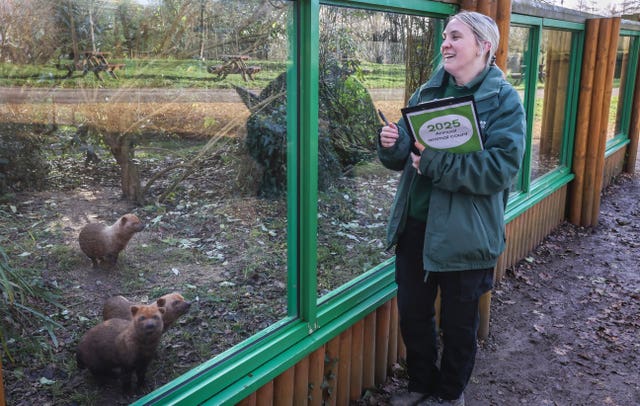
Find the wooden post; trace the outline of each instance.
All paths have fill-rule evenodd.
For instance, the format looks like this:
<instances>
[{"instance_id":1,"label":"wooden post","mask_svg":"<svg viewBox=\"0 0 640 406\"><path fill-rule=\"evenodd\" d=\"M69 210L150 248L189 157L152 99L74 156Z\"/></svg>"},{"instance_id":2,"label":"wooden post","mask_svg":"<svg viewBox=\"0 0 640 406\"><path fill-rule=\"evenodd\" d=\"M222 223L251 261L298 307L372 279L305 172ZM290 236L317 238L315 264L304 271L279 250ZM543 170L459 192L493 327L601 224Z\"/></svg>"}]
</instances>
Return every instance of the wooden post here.
<instances>
[{"instance_id":1,"label":"wooden post","mask_svg":"<svg viewBox=\"0 0 640 406\"><path fill-rule=\"evenodd\" d=\"M584 189L587 145L589 136L590 122L589 123L595 70L595 63L597 51L595 46L587 46L583 56L580 84L580 92L575 137L574 145L573 166L573 170L575 177L569 188L570 203L569 212L569 221L576 225L582 225L581 221L582 213L582 203L584 199ZM596 19L587 19L585 26L585 44L596 44L599 33L600 20Z\"/></svg>"},{"instance_id":2,"label":"wooden post","mask_svg":"<svg viewBox=\"0 0 640 406\"><path fill-rule=\"evenodd\" d=\"M387 363L390 366L394 364L398 361L397 342L398 342L399 318L397 303L397 295L391 300L390 321L389 346Z\"/></svg>"},{"instance_id":3,"label":"wooden post","mask_svg":"<svg viewBox=\"0 0 640 406\"><path fill-rule=\"evenodd\" d=\"M389 338L390 316L391 305L389 300L377 309L376 313L377 319L376 318L375 367L375 384L378 385L382 384L386 381L388 364L387 365Z\"/></svg>"},{"instance_id":4,"label":"wooden post","mask_svg":"<svg viewBox=\"0 0 640 406\"><path fill-rule=\"evenodd\" d=\"M460 4L460 8L463 10L471 11L475 11L477 10L478 0L461 0Z\"/></svg>"},{"instance_id":5,"label":"wooden post","mask_svg":"<svg viewBox=\"0 0 640 406\"><path fill-rule=\"evenodd\" d=\"M356 401L361 397L363 390L363 356L364 334L364 320L359 320L352 328L351 364L350 389L350 393L349 400Z\"/></svg>"},{"instance_id":6,"label":"wooden post","mask_svg":"<svg viewBox=\"0 0 640 406\"><path fill-rule=\"evenodd\" d=\"M351 370L351 358L352 336L352 332L351 328L349 328L340 335L340 343L338 367L339 371L338 375L340 378L337 382L337 395L336 397L337 405L349 405Z\"/></svg>"},{"instance_id":7,"label":"wooden post","mask_svg":"<svg viewBox=\"0 0 640 406\"><path fill-rule=\"evenodd\" d=\"M496 22L500 33L500 40L496 55L496 65L501 68L503 72L507 72L507 61L509 40L511 11L512 9L511 0L497 0Z\"/></svg>"},{"instance_id":8,"label":"wooden post","mask_svg":"<svg viewBox=\"0 0 640 406\"><path fill-rule=\"evenodd\" d=\"M615 66L617 55L620 21L620 16L607 19L610 23L608 40L607 45L608 49L606 65L606 73L604 81L605 86L603 99L601 100L602 106L601 128L598 143L598 160L596 164L596 170L595 185L591 218L592 218L592 225L596 225L599 218L599 213L603 180L603 176L608 128L609 116L612 93Z\"/></svg>"},{"instance_id":9,"label":"wooden post","mask_svg":"<svg viewBox=\"0 0 640 406\"><path fill-rule=\"evenodd\" d=\"M319 406L323 405L323 389L325 354L325 346L322 346L309 355L309 406Z\"/></svg>"},{"instance_id":10,"label":"wooden post","mask_svg":"<svg viewBox=\"0 0 640 406\"><path fill-rule=\"evenodd\" d=\"M274 379L274 404L280 406L294 406L294 402L295 374L295 366L289 368L277 377Z\"/></svg>"},{"instance_id":11,"label":"wooden post","mask_svg":"<svg viewBox=\"0 0 640 406\"><path fill-rule=\"evenodd\" d=\"M597 45L596 66L596 71L593 89L591 108L591 130L589 136L589 141L587 147L587 162L585 174L585 190L582 210L581 223L585 226L590 226L594 225L592 213L596 191L600 188L596 185L598 160L605 158L599 156L602 121L603 114L602 110L603 106L602 103L605 93L605 81L602 79L606 77L609 41L610 37L611 19L601 19Z\"/></svg>"},{"instance_id":12,"label":"wooden post","mask_svg":"<svg viewBox=\"0 0 640 406\"><path fill-rule=\"evenodd\" d=\"M366 316L364 320L365 323L364 328L363 363L363 388L375 388L375 365L376 343L376 310Z\"/></svg>"},{"instance_id":13,"label":"wooden post","mask_svg":"<svg viewBox=\"0 0 640 406\"><path fill-rule=\"evenodd\" d=\"M488 291L481 296L479 302L479 327L477 335L479 339L484 340L488 337L489 332L490 312L491 298L492 292Z\"/></svg>"},{"instance_id":14,"label":"wooden post","mask_svg":"<svg viewBox=\"0 0 640 406\"><path fill-rule=\"evenodd\" d=\"M569 52L571 44L572 33L563 31L549 31L549 43L545 57L545 70L546 78L544 82L544 105L542 115L542 126L539 152L540 156L549 155L559 157L561 152L563 136L563 126L565 118L565 105L567 97L567 83L569 76Z\"/></svg>"},{"instance_id":15,"label":"wooden post","mask_svg":"<svg viewBox=\"0 0 640 406\"><path fill-rule=\"evenodd\" d=\"M477 9L476 11L483 14L495 19L495 12L497 9L497 0L478 0L477 5Z\"/></svg>"},{"instance_id":16,"label":"wooden post","mask_svg":"<svg viewBox=\"0 0 640 406\"><path fill-rule=\"evenodd\" d=\"M301 360L295 365L294 378L294 393L293 404L296 405L307 406L309 403L309 367L311 354Z\"/></svg>"},{"instance_id":17,"label":"wooden post","mask_svg":"<svg viewBox=\"0 0 640 406\"><path fill-rule=\"evenodd\" d=\"M254 392L238 403L237 406L256 406L256 399L257 397L256 392Z\"/></svg>"},{"instance_id":18,"label":"wooden post","mask_svg":"<svg viewBox=\"0 0 640 406\"><path fill-rule=\"evenodd\" d=\"M274 381L270 381L256 391L256 406L272 406L274 403Z\"/></svg>"},{"instance_id":19,"label":"wooden post","mask_svg":"<svg viewBox=\"0 0 640 406\"><path fill-rule=\"evenodd\" d=\"M326 397L324 405L337 406L337 392L338 382L344 378L338 373L340 372L339 363L343 361L340 358L340 345L341 337L339 335L327 343L325 362L324 382L326 390L324 392Z\"/></svg>"},{"instance_id":20,"label":"wooden post","mask_svg":"<svg viewBox=\"0 0 640 406\"><path fill-rule=\"evenodd\" d=\"M406 346L403 339L401 334L399 334L398 345L398 358L401 360L406 360L407 352Z\"/></svg>"}]
</instances>

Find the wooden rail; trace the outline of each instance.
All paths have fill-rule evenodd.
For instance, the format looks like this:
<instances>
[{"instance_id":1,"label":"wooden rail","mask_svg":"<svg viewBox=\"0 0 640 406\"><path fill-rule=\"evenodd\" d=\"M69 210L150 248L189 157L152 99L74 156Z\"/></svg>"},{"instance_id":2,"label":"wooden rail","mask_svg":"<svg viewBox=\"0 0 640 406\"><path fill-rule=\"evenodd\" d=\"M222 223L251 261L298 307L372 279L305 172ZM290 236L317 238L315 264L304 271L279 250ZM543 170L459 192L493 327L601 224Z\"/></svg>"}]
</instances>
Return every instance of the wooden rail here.
<instances>
[{"instance_id":1,"label":"wooden rail","mask_svg":"<svg viewBox=\"0 0 640 406\"><path fill-rule=\"evenodd\" d=\"M573 168L575 178L570 190L570 201L569 220L576 225L585 226L596 226L599 217L600 195L602 189L608 119L612 88L613 70L616 56L620 18L587 19L585 29L585 44L596 44L596 46L585 47L582 66L581 85L574 147Z\"/></svg>"},{"instance_id":2,"label":"wooden rail","mask_svg":"<svg viewBox=\"0 0 640 406\"><path fill-rule=\"evenodd\" d=\"M398 362L405 353L397 327L397 323L390 322L397 319L397 302L394 298L363 319L357 322L277 377L240 402L239 406L268 405L313 406L336 405L347 405L360 398L367 389L372 389L386 381L390 366Z\"/></svg>"}]
</instances>

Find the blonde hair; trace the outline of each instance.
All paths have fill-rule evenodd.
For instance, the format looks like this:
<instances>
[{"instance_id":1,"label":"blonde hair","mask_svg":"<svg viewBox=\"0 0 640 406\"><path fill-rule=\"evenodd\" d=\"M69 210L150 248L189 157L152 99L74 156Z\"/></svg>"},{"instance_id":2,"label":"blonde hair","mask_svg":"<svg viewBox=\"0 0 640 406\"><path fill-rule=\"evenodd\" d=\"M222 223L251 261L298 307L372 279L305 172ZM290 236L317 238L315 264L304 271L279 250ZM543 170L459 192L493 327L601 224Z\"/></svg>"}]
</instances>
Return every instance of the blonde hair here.
<instances>
[{"instance_id":1,"label":"blonde hair","mask_svg":"<svg viewBox=\"0 0 640 406\"><path fill-rule=\"evenodd\" d=\"M462 11L449 18L448 22L455 19L461 22L471 30L480 48L482 49L482 43L487 41L490 45L490 47L486 63L487 67L495 62L495 56L498 46L500 38L499 30L495 21L490 17L480 13L471 11Z\"/></svg>"}]
</instances>

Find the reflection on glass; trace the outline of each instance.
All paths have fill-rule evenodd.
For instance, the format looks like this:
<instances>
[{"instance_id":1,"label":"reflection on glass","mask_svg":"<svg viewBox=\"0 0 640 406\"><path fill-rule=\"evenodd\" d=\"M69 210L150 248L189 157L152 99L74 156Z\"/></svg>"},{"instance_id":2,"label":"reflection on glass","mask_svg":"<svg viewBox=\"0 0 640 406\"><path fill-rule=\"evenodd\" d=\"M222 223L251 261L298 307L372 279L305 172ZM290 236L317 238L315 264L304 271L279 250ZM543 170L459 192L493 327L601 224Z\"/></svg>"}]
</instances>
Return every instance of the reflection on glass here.
<instances>
[{"instance_id":1,"label":"reflection on glass","mask_svg":"<svg viewBox=\"0 0 640 406\"><path fill-rule=\"evenodd\" d=\"M509 46L506 64L506 77L519 93L522 101L526 100L527 86L527 61L530 57L529 52L529 47L530 29L525 27L511 26L509 33ZM511 187L511 192L516 192L522 189L521 185L522 173L519 173Z\"/></svg>"},{"instance_id":2,"label":"reflection on glass","mask_svg":"<svg viewBox=\"0 0 640 406\"><path fill-rule=\"evenodd\" d=\"M625 125L623 119L625 95L628 90L626 84L628 73L629 59L632 40L627 36L620 36L618 43L618 47L614 73L612 92L609 116L609 120L607 134L607 140L611 139L624 131L623 125Z\"/></svg>"},{"instance_id":3,"label":"reflection on glass","mask_svg":"<svg viewBox=\"0 0 640 406\"><path fill-rule=\"evenodd\" d=\"M431 72L433 60L440 50L434 48L434 20L389 13L323 6L320 15L319 183L318 232L318 291L323 295L369 270L391 256L392 252L385 251L386 229L389 211L397 185L398 174L383 167L376 158L376 145L382 123L375 110L381 109L389 121L397 122L401 117L400 111L412 91L426 80Z\"/></svg>"},{"instance_id":4,"label":"reflection on glass","mask_svg":"<svg viewBox=\"0 0 640 406\"><path fill-rule=\"evenodd\" d=\"M566 31L543 29L537 76L536 102L532 135L531 158L531 180L538 178L558 167L560 163L564 127L565 113L569 75L572 34Z\"/></svg>"},{"instance_id":5,"label":"reflection on glass","mask_svg":"<svg viewBox=\"0 0 640 406\"><path fill-rule=\"evenodd\" d=\"M193 303L190 310L163 337L162 356L150 366L149 381L158 386L287 316L286 122L285 73L291 59L289 39L292 3L284 1L57 1L12 2L0 10L3 26L0 53L0 194L15 193L10 210L1 205L0 246L11 259L12 268L34 270L28 279L48 287L60 287L60 302L68 311L42 304L63 327L55 332L69 344L31 359L18 359L15 370L34 371L56 363L50 356L72 359L73 341L101 320L102 303L107 296L120 294L140 303L176 290ZM132 238L113 271L94 270L77 245L78 230L89 221L112 223L123 213L134 212L147 226ZM55 387L62 399L79 398L73 393L86 392L99 397L90 379L70 379ZM25 340L9 340L10 352L50 345L46 330L27 326L30 338L46 344L32 346Z\"/></svg>"}]
</instances>

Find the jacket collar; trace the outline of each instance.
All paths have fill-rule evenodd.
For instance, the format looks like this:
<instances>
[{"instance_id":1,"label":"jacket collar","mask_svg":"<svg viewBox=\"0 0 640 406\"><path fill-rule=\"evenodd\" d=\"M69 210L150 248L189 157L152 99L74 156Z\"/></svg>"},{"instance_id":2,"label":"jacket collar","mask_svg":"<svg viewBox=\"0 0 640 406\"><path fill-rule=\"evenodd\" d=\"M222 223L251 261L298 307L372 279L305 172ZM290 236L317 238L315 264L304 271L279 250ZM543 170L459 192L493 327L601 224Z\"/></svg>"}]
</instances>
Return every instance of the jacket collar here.
<instances>
[{"instance_id":1,"label":"jacket collar","mask_svg":"<svg viewBox=\"0 0 640 406\"><path fill-rule=\"evenodd\" d=\"M489 67L489 70L480 86L474 95L476 102L479 102L490 98L497 95L504 77L503 72L496 66L494 65ZM419 92L421 101L423 96L429 95L433 97L434 92L446 86L451 75L445 71L444 68L439 68L429 81L420 87Z\"/></svg>"}]
</instances>

